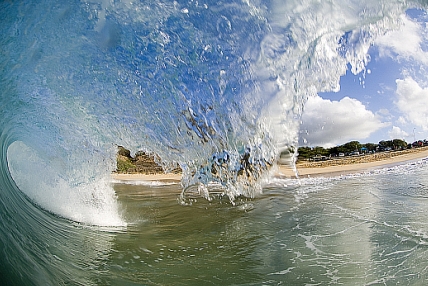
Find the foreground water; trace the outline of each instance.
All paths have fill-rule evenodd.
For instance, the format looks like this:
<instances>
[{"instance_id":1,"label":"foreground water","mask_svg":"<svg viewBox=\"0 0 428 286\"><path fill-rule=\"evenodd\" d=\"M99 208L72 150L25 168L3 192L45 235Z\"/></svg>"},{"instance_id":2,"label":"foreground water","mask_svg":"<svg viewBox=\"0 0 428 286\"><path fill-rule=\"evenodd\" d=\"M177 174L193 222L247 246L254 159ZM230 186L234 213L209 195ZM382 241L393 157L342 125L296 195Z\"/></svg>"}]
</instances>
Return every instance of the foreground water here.
<instances>
[{"instance_id":1,"label":"foreground water","mask_svg":"<svg viewBox=\"0 0 428 286\"><path fill-rule=\"evenodd\" d=\"M179 200L180 185L114 184L127 226L119 229L110 228L88 227L51 216L51 225L40 225L45 253L36 253L41 246L35 243L30 236L24 239L33 249L20 258L3 251L5 262L11 257L19 261L19 274L8 268L8 263L2 265L2 281L14 285L58 285L62 284L109 285L325 285L333 284L356 285L426 285L428 278L428 225L425 218L428 208L428 167L425 161L361 175L330 179L322 178L300 180L277 180L265 187L262 194L253 199L238 199L233 207L227 198L216 197L211 201L196 197L183 204Z\"/></svg>"},{"instance_id":2,"label":"foreground water","mask_svg":"<svg viewBox=\"0 0 428 286\"><path fill-rule=\"evenodd\" d=\"M127 266L128 270L147 283L210 284L259 284L316 285L338 283L359 285L368 284L425 284L427 277L427 250L428 228L426 221L428 190L427 167L401 175L396 172L334 181L320 179L310 182L304 180L303 185L286 187L275 184L264 189L264 194L253 200L243 199L234 207L218 199L208 204L204 199L187 208L177 204L177 197L174 193L175 187L148 188L122 185L116 187L121 199L128 207L129 219L138 222L130 228L133 235L126 236L120 248L127 251L114 255L116 263Z\"/></svg>"}]
</instances>

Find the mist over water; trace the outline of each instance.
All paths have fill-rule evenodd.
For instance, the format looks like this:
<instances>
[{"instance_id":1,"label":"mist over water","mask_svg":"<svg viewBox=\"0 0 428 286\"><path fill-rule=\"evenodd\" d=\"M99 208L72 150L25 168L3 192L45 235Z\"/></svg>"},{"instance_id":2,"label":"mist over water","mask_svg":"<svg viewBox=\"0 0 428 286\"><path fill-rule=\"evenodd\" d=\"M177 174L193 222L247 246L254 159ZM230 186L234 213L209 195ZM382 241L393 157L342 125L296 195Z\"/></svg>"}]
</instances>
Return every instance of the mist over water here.
<instances>
[{"instance_id":1,"label":"mist over water","mask_svg":"<svg viewBox=\"0 0 428 286\"><path fill-rule=\"evenodd\" d=\"M1 227L0 248L5 254L0 274L7 273L8 269L20 264L29 282L73 280L73 274L64 274L67 278L49 279L51 260L67 261L69 254L80 251L60 246L63 239L80 240L76 236L95 235L92 231L82 230L73 221L91 225L124 227L129 223L123 215L123 207L110 183L110 174L115 168L116 145L125 146L133 151L142 150L157 154L166 169L180 165L184 173L181 189L204 188L216 182L231 201L241 195L251 198L259 194L270 168L282 151L297 144L300 118L306 99L318 92L338 90L340 77L349 69L354 73L362 72L369 59L366 53L374 40L388 31L399 27L400 17L408 8L419 7L426 10L427 1L340 1L237 1L233 2L203 1L55 1L42 0L4 2L0 4L1 17L0 90L0 191ZM94 253L83 265L95 265L106 258L101 250ZM111 235L101 235L100 250L110 248ZM42 270L40 277L31 277L25 269ZM51 247L43 242L50 233L55 242Z\"/></svg>"}]
</instances>

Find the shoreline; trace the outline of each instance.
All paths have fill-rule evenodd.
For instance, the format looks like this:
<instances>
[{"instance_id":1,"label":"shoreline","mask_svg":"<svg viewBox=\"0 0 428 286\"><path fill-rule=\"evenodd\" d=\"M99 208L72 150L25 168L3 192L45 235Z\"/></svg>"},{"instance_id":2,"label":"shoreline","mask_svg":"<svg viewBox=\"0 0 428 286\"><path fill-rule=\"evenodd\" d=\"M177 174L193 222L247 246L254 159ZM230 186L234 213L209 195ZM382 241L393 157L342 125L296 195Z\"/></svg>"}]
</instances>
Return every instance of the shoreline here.
<instances>
[{"instance_id":1,"label":"shoreline","mask_svg":"<svg viewBox=\"0 0 428 286\"><path fill-rule=\"evenodd\" d=\"M304 178L322 176L331 177L356 173L395 166L404 164L419 160L428 157L428 147L423 147L419 148L387 153L380 153L373 155L360 156L313 163L307 163L305 162L296 164L298 178ZM182 176L180 173L166 173L146 174L138 173L132 174L114 173L110 175L113 180L126 182L133 181L158 181L180 183ZM287 165L277 165L275 172L273 173L273 177L280 178L286 178L297 179L296 175L291 167ZM383 156L375 157L380 154ZM367 162L363 162L365 158Z\"/></svg>"},{"instance_id":2,"label":"shoreline","mask_svg":"<svg viewBox=\"0 0 428 286\"><path fill-rule=\"evenodd\" d=\"M311 165L309 164L297 164L296 167L299 178L303 178L321 176L331 177L336 176L345 175L378 169L396 166L420 160L428 157L428 146L416 149L409 149L412 151L397 151L389 153L389 157L384 155L380 158L376 158L375 155L366 155L368 156L374 156L365 162L350 163L345 164L344 160L352 160L352 158L340 159L342 164L334 164L334 161L331 165L325 166L315 163ZM296 178L295 174L290 166L279 165L277 171L274 176L279 177ZM359 158L365 157L363 156Z\"/></svg>"},{"instance_id":3,"label":"shoreline","mask_svg":"<svg viewBox=\"0 0 428 286\"><path fill-rule=\"evenodd\" d=\"M183 176L179 173L169 173L147 174L138 173L132 174L126 174L113 173L111 176L113 180L122 181L152 181L173 182L180 182L182 177Z\"/></svg>"}]
</instances>

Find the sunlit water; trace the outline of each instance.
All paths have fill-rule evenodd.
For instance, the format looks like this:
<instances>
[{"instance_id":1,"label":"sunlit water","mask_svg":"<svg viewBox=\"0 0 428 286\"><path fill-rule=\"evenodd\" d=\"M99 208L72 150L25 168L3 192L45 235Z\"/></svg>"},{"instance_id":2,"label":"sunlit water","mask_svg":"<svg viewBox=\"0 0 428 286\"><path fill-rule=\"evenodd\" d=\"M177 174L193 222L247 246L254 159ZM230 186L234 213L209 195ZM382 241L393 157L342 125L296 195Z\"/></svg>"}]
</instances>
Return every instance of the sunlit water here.
<instances>
[{"instance_id":1,"label":"sunlit water","mask_svg":"<svg viewBox=\"0 0 428 286\"><path fill-rule=\"evenodd\" d=\"M425 160L405 167L386 169L362 175L297 181L293 180L276 180L263 189L263 193L254 199L238 198L234 207L226 197L214 196L210 202L201 197L193 197L191 205L180 203L180 185L115 184L114 187L128 227L116 229L83 226L52 217L54 226L50 235L46 237L44 253L35 255L32 259L41 259L56 264L56 268L43 269L44 273L23 265L18 280L10 280L5 275L2 280L15 285L52 285L81 283L87 285L329 285L333 284L354 285L425 285L428 281L428 225L425 218L428 208L428 167ZM66 252L56 252L54 248L60 246ZM4 264L2 271L9 269Z\"/></svg>"}]
</instances>

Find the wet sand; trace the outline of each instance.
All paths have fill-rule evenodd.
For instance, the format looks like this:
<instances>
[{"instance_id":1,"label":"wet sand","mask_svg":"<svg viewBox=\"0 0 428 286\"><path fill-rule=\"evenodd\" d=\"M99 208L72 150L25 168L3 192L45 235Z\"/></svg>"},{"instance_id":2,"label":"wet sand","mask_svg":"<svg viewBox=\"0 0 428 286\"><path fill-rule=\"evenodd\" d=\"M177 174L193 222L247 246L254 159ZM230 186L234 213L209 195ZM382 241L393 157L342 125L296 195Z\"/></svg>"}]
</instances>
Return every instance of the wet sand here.
<instances>
[{"instance_id":1,"label":"wet sand","mask_svg":"<svg viewBox=\"0 0 428 286\"><path fill-rule=\"evenodd\" d=\"M355 173L399 165L414 161L428 157L428 147L423 147L425 148L413 149L411 153L405 152L397 152L391 153L391 157L373 161L369 162L361 163L343 164L331 166L324 166L312 167L304 166L301 164L297 164L297 169L298 177L303 178L307 177L322 176L329 177ZM179 182L181 179L181 174L120 174L114 173L111 178L118 181L164 181ZM287 165L279 165L274 173L274 177L287 178L296 178L296 175L293 169Z\"/></svg>"}]
</instances>

